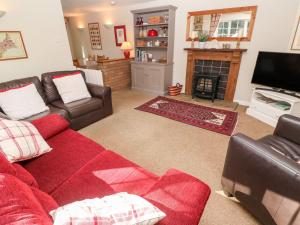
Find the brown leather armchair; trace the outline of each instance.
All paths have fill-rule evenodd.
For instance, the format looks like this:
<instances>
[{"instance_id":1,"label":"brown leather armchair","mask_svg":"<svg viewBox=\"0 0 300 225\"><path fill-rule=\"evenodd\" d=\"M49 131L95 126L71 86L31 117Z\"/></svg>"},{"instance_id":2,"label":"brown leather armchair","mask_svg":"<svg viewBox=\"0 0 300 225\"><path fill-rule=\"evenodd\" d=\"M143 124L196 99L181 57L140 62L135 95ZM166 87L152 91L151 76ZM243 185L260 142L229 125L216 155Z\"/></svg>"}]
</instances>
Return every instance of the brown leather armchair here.
<instances>
[{"instance_id":1,"label":"brown leather armchair","mask_svg":"<svg viewBox=\"0 0 300 225\"><path fill-rule=\"evenodd\" d=\"M254 140L244 135L240 134L234 135L230 140L222 177L222 181L223 190L229 195L233 195L240 201L242 206L246 208L264 224L269 225L296 225L300 224L300 164L298 163L300 158L300 118L289 115L284 115L279 120L273 135L269 135L258 140Z\"/></svg>"},{"instance_id":2,"label":"brown leather armchair","mask_svg":"<svg viewBox=\"0 0 300 225\"><path fill-rule=\"evenodd\" d=\"M105 87L87 83L87 87L92 97L93 98L84 99L76 101L66 104L64 104L57 90L52 78L56 75L63 74L71 73L76 71L56 71L42 74L41 79L44 90L48 103L53 106L67 111L71 124L71 128L78 130L107 116L112 114L112 110L111 87ZM85 80L85 75L83 71L78 70L82 75Z\"/></svg>"}]
</instances>

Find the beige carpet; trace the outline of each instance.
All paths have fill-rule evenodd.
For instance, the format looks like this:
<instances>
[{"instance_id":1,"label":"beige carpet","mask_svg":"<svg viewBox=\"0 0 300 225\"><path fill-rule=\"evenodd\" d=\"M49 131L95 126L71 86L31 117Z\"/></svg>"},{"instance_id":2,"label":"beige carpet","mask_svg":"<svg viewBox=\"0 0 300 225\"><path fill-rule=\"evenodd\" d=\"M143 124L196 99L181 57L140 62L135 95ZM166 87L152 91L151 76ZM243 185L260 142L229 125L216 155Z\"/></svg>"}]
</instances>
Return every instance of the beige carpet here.
<instances>
[{"instance_id":1,"label":"beige carpet","mask_svg":"<svg viewBox=\"0 0 300 225\"><path fill-rule=\"evenodd\" d=\"M214 191L221 190L220 179L224 162L229 137L185 124L152 114L133 109L156 96L140 92L127 90L123 90L113 93L114 114L113 115L90 126L82 130L81 133L89 137L107 148L115 151L127 158L156 174L161 175L170 168L176 168L186 172L206 182L211 187L212 192L200 224L211 225L252 225L259 224L252 216L237 203L223 197ZM239 117L236 131L241 132L254 138L258 138L263 136L272 132L273 128L257 120L246 115L244 107L238 107ZM209 101L194 101L185 96L180 96L175 98L199 104L212 105Z\"/></svg>"}]
</instances>

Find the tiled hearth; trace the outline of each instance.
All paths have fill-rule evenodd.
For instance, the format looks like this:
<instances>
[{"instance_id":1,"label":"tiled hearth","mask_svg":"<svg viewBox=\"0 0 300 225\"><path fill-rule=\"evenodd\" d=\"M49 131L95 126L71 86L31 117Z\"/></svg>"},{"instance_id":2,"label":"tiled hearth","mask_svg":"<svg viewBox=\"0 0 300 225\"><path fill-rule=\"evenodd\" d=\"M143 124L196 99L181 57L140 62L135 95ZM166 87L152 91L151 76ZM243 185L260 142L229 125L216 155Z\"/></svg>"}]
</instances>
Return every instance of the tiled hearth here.
<instances>
[{"instance_id":1,"label":"tiled hearth","mask_svg":"<svg viewBox=\"0 0 300 225\"><path fill-rule=\"evenodd\" d=\"M224 99L227 85L229 72L230 68L230 63L229 61L211 60L196 60L195 63L195 71L197 74L206 75L216 76L220 76L220 78L217 93L217 99Z\"/></svg>"},{"instance_id":2,"label":"tiled hearth","mask_svg":"<svg viewBox=\"0 0 300 225\"><path fill-rule=\"evenodd\" d=\"M186 48L187 52L187 66L186 75L185 92L188 96L192 94L193 82L193 78L196 70L203 70L205 74L206 72L210 72L214 75L220 75L221 79L220 81L219 92L217 98L223 99L229 101L233 101L237 80L239 74L239 70L241 62L242 54L248 50L244 49L210 49L190 48Z\"/></svg>"}]
</instances>

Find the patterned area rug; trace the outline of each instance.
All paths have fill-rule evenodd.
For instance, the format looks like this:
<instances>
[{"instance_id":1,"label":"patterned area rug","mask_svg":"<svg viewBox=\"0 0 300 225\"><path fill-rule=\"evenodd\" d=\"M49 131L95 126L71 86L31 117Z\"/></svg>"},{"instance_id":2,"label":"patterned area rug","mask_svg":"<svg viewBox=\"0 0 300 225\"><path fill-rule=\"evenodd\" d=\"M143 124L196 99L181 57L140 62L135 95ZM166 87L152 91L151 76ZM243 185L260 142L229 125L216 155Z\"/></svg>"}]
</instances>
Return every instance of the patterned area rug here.
<instances>
[{"instance_id":1,"label":"patterned area rug","mask_svg":"<svg viewBox=\"0 0 300 225\"><path fill-rule=\"evenodd\" d=\"M234 130L237 120L238 114L235 112L203 106L176 100L160 96L159 96L136 108L137 110L144 111L188 124L219 133L230 136Z\"/></svg>"}]
</instances>

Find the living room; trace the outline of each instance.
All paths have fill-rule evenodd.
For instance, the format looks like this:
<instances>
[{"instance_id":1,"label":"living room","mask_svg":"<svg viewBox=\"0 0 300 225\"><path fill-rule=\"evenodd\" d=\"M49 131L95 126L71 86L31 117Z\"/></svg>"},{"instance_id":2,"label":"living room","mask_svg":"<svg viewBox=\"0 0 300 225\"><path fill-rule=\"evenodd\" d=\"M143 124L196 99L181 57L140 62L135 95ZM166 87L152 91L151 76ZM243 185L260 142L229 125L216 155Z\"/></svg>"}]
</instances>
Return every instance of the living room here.
<instances>
[{"instance_id":1,"label":"living room","mask_svg":"<svg viewBox=\"0 0 300 225\"><path fill-rule=\"evenodd\" d=\"M0 205L0 224L166 224L170 225L225 224L300 224L298 180L300 153L299 143L300 122L298 65L300 45L299 15L300 2L296 0L285 1L249 0L245 1L163 0L95 0L91 1L51 0L22 2L15 0L2 0L0 4L0 66L2 73L0 80L0 105L1 109L0 138L0 196L3 201ZM228 29L222 19L225 14L249 14L249 20L228 36L224 36ZM18 127L29 136L34 136L41 145L40 150L33 154L34 143L24 148L29 139L18 140L14 133ZM199 85L195 85L195 74L207 69L220 70L214 83L215 73L198 76ZM196 30L196 20L202 24L210 13L208 31ZM148 210L147 221L140 219L147 213L132 214L130 206ZM145 61L137 55L144 51L147 56ZM143 72L145 76L143 83L139 83L139 77ZM226 83L223 87L223 70L226 75ZM155 77L164 77L162 81L154 82ZM85 208L96 208L87 214ZM126 219L118 217L122 212ZM269 71L272 67L272 78ZM146 68L150 63L151 69Z\"/></svg>"}]
</instances>

